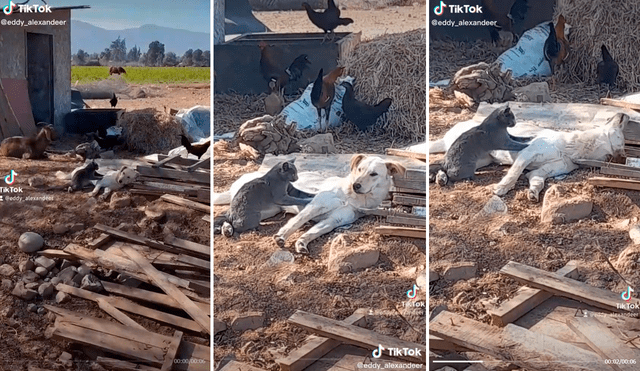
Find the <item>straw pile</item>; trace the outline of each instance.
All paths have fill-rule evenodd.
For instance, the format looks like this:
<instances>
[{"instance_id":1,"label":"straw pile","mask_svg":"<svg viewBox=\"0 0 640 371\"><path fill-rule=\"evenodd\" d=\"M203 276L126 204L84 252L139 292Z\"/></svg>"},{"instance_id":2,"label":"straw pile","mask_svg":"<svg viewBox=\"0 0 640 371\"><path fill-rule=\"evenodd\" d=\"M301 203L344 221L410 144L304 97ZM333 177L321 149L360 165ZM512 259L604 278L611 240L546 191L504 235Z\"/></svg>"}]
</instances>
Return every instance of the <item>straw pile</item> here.
<instances>
[{"instance_id":1,"label":"straw pile","mask_svg":"<svg viewBox=\"0 0 640 371\"><path fill-rule=\"evenodd\" d=\"M393 98L393 102L384 120L383 125L385 132L395 138L403 138L415 141L424 141L426 134L426 32L423 28L404 33L386 35L358 45L352 53L339 63L346 68L345 73L356 78L354 89L356 98L369 104L375 104L387 97Z\"/></svg>"},{"instance_id":2,"label":"straw pile","mask_svg":"<svg viewBox=\"0 0 640 371\"><path fill-rule=\"evenodd\" d=\"M567 23L572 26L568 39L571 47L571 53L565 62L565 66L558 71L558 79L562 82L581 82L596 84L597 79L596 68L601 58L601 44L606 45L613 58L619 65L619 76L617 82L621 88L634 91L640 90L640 51L637 47L640 43L640 3L636 1L606 1L602 2L586 0L558 0L554 20L562 13L566 19Z\"/></svg>"},{"instance_id":3,"label":"straw pile","mask_svg":"<svg viewBox=\"0 0 640 371\"><path fill-rule=\"evenodd\" d=\"M182 132L182 127L176 118L165 113L151 108L138 110L123 113L118 123L123 129L123 133L129 150L146 154L159 153L166 152L181 145L179 136Z\"/></svg>"}]
</instances>

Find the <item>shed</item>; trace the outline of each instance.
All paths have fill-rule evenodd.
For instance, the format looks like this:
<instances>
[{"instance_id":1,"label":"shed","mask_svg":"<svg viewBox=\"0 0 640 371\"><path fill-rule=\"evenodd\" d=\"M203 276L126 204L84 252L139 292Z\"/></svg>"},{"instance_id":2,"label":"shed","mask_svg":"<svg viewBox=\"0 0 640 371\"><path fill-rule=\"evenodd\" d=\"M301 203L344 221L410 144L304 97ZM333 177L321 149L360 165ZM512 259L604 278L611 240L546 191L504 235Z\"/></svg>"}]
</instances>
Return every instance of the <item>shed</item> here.
<instances>
[{"instance_id":1,"label":"shed","mask_svg":"<svg viewBox=\"0 0 640 371\"><path fill-rule=\"evenodd\" d=\"M45 122L52 124L59 133L64 133L64 116L71 111L71 39L70 35L71 9L86 9L90 6L72 6L68 7L51 7L49 12L22 12L16 7L10 15L0 12L2 24L0 35L0 106L0 139L16 135L32 135L36 130L34 123Z\"/></svg>"}]
</instances>

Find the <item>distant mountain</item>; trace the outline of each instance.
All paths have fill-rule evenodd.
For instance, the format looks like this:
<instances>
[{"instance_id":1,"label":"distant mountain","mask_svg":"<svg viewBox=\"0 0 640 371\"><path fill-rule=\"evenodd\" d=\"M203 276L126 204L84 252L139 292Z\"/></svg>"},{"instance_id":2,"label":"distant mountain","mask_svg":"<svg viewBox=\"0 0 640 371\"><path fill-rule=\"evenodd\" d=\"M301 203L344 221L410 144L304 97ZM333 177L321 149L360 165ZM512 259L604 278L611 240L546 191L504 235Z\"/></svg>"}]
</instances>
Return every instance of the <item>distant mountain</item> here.
<instances>
[{"instance_id":1,"label":"distant mountain","mask_svg":"<svg viewBox=\"0 0 640 371\"><path fill-rule=\"evenodd\" d=\"M210 36L208 32L194 32L185 30L163 27L155 25L146 25L136 28L117 30L107 30L82 21L71 20L71 51L74 55L79 49L83 49L86 53L100 53L106 48L110 47L111 43L119 37L126 40L127 51L137 45L143 53L147 52L150 43L157 40L165 45L165 53L170 52L174 52L179 57L183 55L188 49L193 49L210 50Z\"/></svg>"}]
</instances>

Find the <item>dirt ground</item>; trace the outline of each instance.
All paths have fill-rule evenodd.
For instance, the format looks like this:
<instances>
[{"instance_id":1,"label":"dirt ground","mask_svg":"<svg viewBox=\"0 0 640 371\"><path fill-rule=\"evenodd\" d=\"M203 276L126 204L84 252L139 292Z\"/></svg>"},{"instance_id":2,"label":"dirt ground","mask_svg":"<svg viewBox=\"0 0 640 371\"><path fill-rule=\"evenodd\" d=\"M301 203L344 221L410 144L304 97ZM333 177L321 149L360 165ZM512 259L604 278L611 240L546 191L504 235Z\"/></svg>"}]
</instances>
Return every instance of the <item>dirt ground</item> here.
<instances>
[{"instance_id":1,"label":"dirt ground","mask_svg":"<svg viewBox=\"0 0 640 371\"><path fill-rule=\"evenodd\" d=\"M70 172L81 163L62 155L54 154L47 159L31 160L0 158L0 166L3 176L12 168L18 175L13 186L22 188L21 196L45 196L50 199L42 201L0 202L0 265L9 264L16 270L15 274L1 279L10 281L0 289L0 371L41 369L46 370L99 370L81 346L46 338L45 329L53 323L53 317L28 311L27 304L34 303L39 307L45 304L56 305L55 300L45 300L39 296L34 300L26 302L11 295L12 287L23 277L18 268L20 262L34 258L36 254L26 254L18 249L18 238L22 233L30 231L40 234L44 239L46 249L62 249L70 243L76 243L84 246L101 234L91 227L98 223L116 227L125 222L124 230L163 241L164 233L172 233L177 237L208 245L210 224L201 220L202 213L140 196L132 195L132 206L112 210L108 202L98 201L95 207L91 209L88 192L67 193L64 181L55 178L56 171ZM121 97L117 106L129 109L136 109L153 107L162 110L164 105L176 108L188 108L197 104L210 105L209 90L197 85L193 87L142 86L153 93L153 98L131 99ZM82 299L74 298L69 302L58 306L100 318L111 319L97 305ZM164 223L151 222L145 218L144 207L155 202L168 213ZM173 329L136 315L130 315L133 319L151 331L172 335ZM51 150L62 151L70 149L82 141L80 135L61 138L50 146ZM57 225L83 223L84 229L74 233L56 234L53 229ZM71 353L75 362L72 368L65 368L57 359L63 351ZM34 176L43 177L45 186L35 187L29 185L28 180ZM133 158L139 154L117 151L116 158ZM109 107L108 101L88 101L92 107ZM109 273L97 268L94 272L100 279ZM48 191L47 187L59 187Z\"/></svg>"},{"instance_id":2,"label":"dirt ground","mask_svg":"<svg viewBox=\"0 0 640 371\"><path fill-rule=\"evenodd\" d=\"M430 284L430 310L445 305L449 310L486 323L491 323L487 310L513 296L519 285L513 280L499 274L499 269L511 260L548 271L555 271L571 260L579 261L579 280L593 286L621 293L627 286L606 262L608 258L629 282L637 282L637 248L621 254L624 249L633 245L629 236L629 227L639 220L640 192L591 187L586 181L594 173L587 169L576 170L562 179L547 179L545 191L552 185L559 184L569 189L572 195L583 195L593 201L593 211L587 218L567 225L547 225L540 222L544 190L540 196L540 203L530 202L526 196L527 178L521 177L514 189L502 198L508 209L507 215L490 219L475 217L492 196L490 186L499 182L509 167L493 165L477 171L475 182L459 182L452 186L440 187L434 184L429 185L429 253L430 269L441 273L451 264L465 261L477 263L477 278L452 282L441 279ZM439 139L455 124L473 117L477 105L470 109L463 108L449 91L432 88L429 93L429 140ZM576 102L597 103L597 86L558 84L550 86L553 102ZM478 53L474 55L454 54L448 46L441 48L430 46L430 61L457 60L458 64L467 65L481 61L491 61L491 54ZM456 70L443 64L438 65L431 64L430 81L448 78L447 73ZM458 50L471 50L478 45L457 45ZM429 155L430 163L443 155Z\"/></svg>"},{"instance_id":3,"label":"dirt ground","mask_svg":"<svg viewBox=\"0 0 640 371\"><path fill-rule=\"evenodd\" d=\"M424 269L426 261L426 240L380 237L373 229L385 222L382 218L372 216L361 218L347 230L336 230L309 243L310 256L295 255L295 263L274 268L263 265L278 248L272 237L288 218L279 215L262 223L259 230L228 239L219 235L214 236L214 317L229 325L238 314L254 311L264 312L265 325L257 330L249 330L242 333L228 329L215 335L214 359L218 362L226 357L232 357L257 367L275 371L280 368L274 361L299 347L309 333L286 322L297 309L339 320L343 320L359 308L372 308L371 320L366 327L380 333L420 343L426 342L426 320L424 308L403 308L402 303L406 298L406 292L415 282L417 271ZM338 31L362 31L365 38L384 33L401 32L425 27L425 8L423 3L421 7L394 7L376 10L343 10L343 16L354 18L355 23ZM380 258L377 264L361 272L342 274L329 272L326 265L332 240L340 233L345 233L359 245L367 243L380 247ZM261 96L221 96L215 95L214 133L219 134L234 130L247 119L262 113ZM374 133L357 133L349 126L332 130L338 153L366 153L383 154L385 148L409 145ZM241 175L258 169L261 159L255 161L241 157L235 152L214 152L214 192L224 192ZM305 12L263 12L255 15L275 32L317 32L304 13ZM292 243L311 225L307 225L288 239L286 250L293 252ZM214 206L214 214L218 216L227 206ZM418 301L424 301L427 295L419 293Z\"/></svg>"}]
</instances>

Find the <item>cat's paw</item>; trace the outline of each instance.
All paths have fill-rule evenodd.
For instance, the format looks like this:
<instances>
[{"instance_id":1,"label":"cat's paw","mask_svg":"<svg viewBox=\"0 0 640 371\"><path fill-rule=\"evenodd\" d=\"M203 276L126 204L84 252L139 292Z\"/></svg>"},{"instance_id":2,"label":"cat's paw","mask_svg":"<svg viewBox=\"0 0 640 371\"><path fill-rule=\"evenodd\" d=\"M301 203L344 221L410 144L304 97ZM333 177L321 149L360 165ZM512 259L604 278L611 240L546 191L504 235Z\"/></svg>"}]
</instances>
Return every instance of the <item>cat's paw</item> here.
<instances>
[{"instance_id":1,"label":"cat's paw","mask_svg":"<svg viewBox=\"0 0 640 371\"><path fill-rule=\"evenodd\" d=\"M229 223L228 222L224 222L221 228L221 234L228 238L233 236L234 232L233 226Z\"/></svg>"},{"instance_id":2,"label":"cat's paw","mask_svg":"<svg viewBox=\"0 0 640 371\"><path fill-rule=\"evenodd\" d=\"M309 253L306 243L303 242L299 240L295 242L295 249L297 253L308 255Z\"/></svg>"},{"instance_id":3,"label":"cat's paw","mask_svg":"<svg viewBox=\"0 0 640 371\"><path fill-rule=\"evenodd\" d=\"M283 237L279 235L275 235L274 238L274 240L276 243L280 248L284 248L286 242L284 238L285 237Z\"/></svg>"},{"instance_id":4,"label":"cat's paw","mask_svg":"<svg viewBox=\"0 0 640 371\"><path fill-rule=\"evenodd\" d=\"M435 178L435 182L440 186L445 186L448 182L448 177L446 173L444 171L440 170L437 174Z\"/></svg>"}]
</instances>

